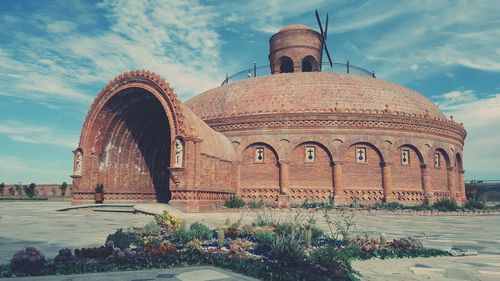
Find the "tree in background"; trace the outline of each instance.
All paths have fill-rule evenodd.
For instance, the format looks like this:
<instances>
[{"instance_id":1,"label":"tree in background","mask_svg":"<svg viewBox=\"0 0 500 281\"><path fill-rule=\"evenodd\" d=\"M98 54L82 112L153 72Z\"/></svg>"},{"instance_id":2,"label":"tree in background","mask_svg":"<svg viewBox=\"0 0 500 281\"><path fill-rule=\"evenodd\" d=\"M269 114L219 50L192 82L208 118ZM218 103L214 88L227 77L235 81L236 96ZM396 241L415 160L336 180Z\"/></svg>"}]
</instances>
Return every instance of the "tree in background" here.
<instances>
[{"instance_id":1,"label":"tree in background","mask_svg":"<svg viewBox=\"0 0 500 281\"><path fill-rule=\"evenodd\" d=\"M19 183L15 185L15 190L19 196L22 196L23 195L22 192L23 191L22 188L20 181Z\"/></svg>"},{"instance_id":2,"label":"tree in background","mask_svg":"<svg viewBox=\"0 0 500 281\"><path fill-rule=\"evenodd\" d=\"M60 187L61 195L61 197L64 197L66 193L66 190L68 186L66 182L63 182Z\"/></svg>"},{"instance_id":3,"label":"tree in background","mask_svg":"<svg viewBox=\"0 0 500 281\"><path fill-rule=\"evenodd\" d=\"M9 187L9 192L12 197L15 193L15 188L12 186Z\"/></svg>"},{"instance_id":4,"label":"tree in background","mask_svg":"<svg viewBox=\"0 0 500 281\"><path fill-rule=\"evenodd\" d=\"M36 187L35 183L32 183L28 186L25 185L23 188L25 193L29 198L33 198L34 197L36 193L35 188Z\"/></svg>"},{"instance_id":5,"label":"tree in background","mask_svg":"<svg viewBox=\"0 0 500 281\"><path fill-rule=\"evenodd\" d=\"M4 191L5 185L4 183L0 183L0 195L3 195Z\"/></svg>"}]
</instances>

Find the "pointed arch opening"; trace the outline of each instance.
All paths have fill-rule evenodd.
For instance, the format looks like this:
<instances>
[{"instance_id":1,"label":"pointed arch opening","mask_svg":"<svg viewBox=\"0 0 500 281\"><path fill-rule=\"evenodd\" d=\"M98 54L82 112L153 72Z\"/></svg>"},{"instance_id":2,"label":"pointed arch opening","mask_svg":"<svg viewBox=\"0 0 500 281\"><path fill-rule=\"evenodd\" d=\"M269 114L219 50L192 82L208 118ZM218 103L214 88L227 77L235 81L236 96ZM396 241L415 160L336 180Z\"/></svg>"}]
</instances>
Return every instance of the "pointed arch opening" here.
<instances>
[{"instance_id":1,"label":"pointed arch opening","mask_svg":"<svg viewBox=\"0 0 500 281\"><path fill-rule=\"evenodd\" d=\"M395 189L405 191L423 191L422 166L424 164L424 160L423 156L418 148L410 144L403 144L392 155L391 163L393 163L392 170L393 175L397 175L392 178Z\"/></svg>"},{"instance_id":2,"label":"pointed arch opening","mask_svg":"<svg viewBox=\"0 0 500 281\"><path fill-rule=\"evenodd\" d=\"M291 151L289 165L289 187L292 194L297 193L305 193L305 191L313 191L306 194L300 194L314 200L325 200L333 191L333 159L328 149L321 143L314 141L307 141L299 144Z\"/></svg>"},{"instance_id":3,"label":"pointed arch opening","mask_svg":"<svg viewBox=\"0 0 500 281\"><path fill-rule=\"evenodd\" d=\"M302 72L311 72L318 71L318 64L316 60L313 56L307 56L303 58L302 63Z\"/></svg>"},{"instance_id":4,"label":"pointed arch opening","mask_svg":"<svg viewBox=\"0 0 500 281\"><path fill-rule=\"evenodd\" d=\"M379 148L372 144L367 142L356 142L351 145L344 151L342 160L343 164L344 189L352 193L352 197L354 197L361 202L370 203L381 202L383 198L383 189L382 166L385 160Z\"/></svg>"},{"instance_id":5,"label":"pointed arch opening","mask_svg":"<svg viewBox=\"0 0 500 281\"><path fill-rule=\"evenodd\" d=\"M92 187L97 184L104 184L105 192L113 201L113 194L116 194L116 200L131 198L146 200L154 200L160 202L168 202L171 197L169 187L170 178L169 169L171 162L171 140L172 130L163 106L153 93L141 88L129 88L111 96L102 107L90 129L92 138L87 143L94 152L90 161L92 162L85 174L88 175L88 186Z\"/></svg>"},{"instance_id":6,"label":"pointed arch opening","mask_svg":"<svg viewBox=\"0 0 500 281\"><path fill-rule=\"evenodd\" d=\"M249 145L243 150L241 162L240 184L242 196L246 199L255 199L259 198L270 199L275 198L280 192L280 187L279 156L275 149L269 144L261 142L257 142Z\"/></svg>"},{"instance_id":7,"label":"pointed arch opening","mask_svg":"<svg viewBox=\"0 0 500 281\"><path fill-rule=\"evenodd\" d=\"M282 58L281 56L279 60L280 64L280 73L293 73L294 71L294 64L291 58L287 56L283 56Z\"/></svg>"},{"instance_id":8,"label":"pointed arch opening","mask_svg":"<svg viewBox=\"0 0 500 281\"><path fill-rule=\"evenodd\" d=\"M434 157L432 166L430 170L432 189L434 191L444 192L448 191L448 187L447 172L448 169L451 165L450 159L448 154L445 150L441 148L435 149L433 157Z\"/></svg>"}]
</instances>

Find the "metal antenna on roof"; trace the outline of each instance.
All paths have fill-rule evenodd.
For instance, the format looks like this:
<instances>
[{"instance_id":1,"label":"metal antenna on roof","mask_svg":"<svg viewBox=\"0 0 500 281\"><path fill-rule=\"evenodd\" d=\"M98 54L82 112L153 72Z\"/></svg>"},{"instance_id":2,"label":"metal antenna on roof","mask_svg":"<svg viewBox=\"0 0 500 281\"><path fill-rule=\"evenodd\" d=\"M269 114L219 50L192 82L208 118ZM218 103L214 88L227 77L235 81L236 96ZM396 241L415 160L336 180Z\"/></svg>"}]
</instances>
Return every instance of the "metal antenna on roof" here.
<instances>
[{"instance_id":1,"label":"metal antenna on roof","mask_svg":"<svg viewBox=\"0 0 500 281\"><path fill-rule=\"evenodd\" d=\"M333 66L333 65L330 54L329 53L326 42L327 38L328 22L329 17L327 12L326 17L325 28L323 31L322 25L319 14L317 8L315 12L315 13L318 25L319 25L321 37L322 45L322 52L324 48L325 53L326 52L329 63L332 68Z\"/></svg>"}]
</instances>

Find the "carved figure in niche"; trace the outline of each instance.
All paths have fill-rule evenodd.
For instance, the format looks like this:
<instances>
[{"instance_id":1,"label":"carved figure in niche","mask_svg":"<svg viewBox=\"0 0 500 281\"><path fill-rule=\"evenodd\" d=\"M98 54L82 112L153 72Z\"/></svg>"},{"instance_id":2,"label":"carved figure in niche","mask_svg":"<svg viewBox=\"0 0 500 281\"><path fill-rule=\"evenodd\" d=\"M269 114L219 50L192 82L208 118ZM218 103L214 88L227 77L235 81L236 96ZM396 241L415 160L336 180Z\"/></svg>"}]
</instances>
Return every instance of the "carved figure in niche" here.
<instances>
[{"instance_id":1,"label":"carved figure in niche","mask_svg":"<svg viewBox=\"0 0 500 281\"><path fill-rule=\"evenodd\" d=\"M407 150L403 149L401 152L401 164L404 165L410 165L410 154L409 150Z\"/></svg>"},{"instance_id":2,"label":"carved figure in niche","mask_svg":"<svg viewBox=\"0 0 500 281\"><path fill-rule=\"evenodd\" d=\"M315 146L305 146L305 162L314 162L316 161L315 154Z\"/></svg>"},{"instance_id":3,"label":"carved figure in niche","mask_svg":"<svg viewBox=\"0 0 500 281\"><path fill-rule=\"evenodd\" d=\"M367 162L366 155L366 148L364 147L357 147L356 150L356 163L365 163Z\"/></svg>"},{"instance_id":4,"label":"carved figure in niche","mask_svg":"<svg viewBox=\"0 0 500 281\"><path fill-rule=\"evenodd\" d=\"M255 150L254 163L264 163L264 147L256 147Z\"/></svg>"},{"instance_id":5,"label":"carved figure in niche","mask_svg":"<svg viewBox=\"0 0 500 281\"><path fill-rule=\"evenodd\" d=\"M74 174L78 176L82 175L81 174L82 167L82 163L83 159L81 151L77 151L75 157L75 170Z\"/></svg>"},{"instance_id":6,"label":"carved figure in niche","mask_svg":"<svg viewBox=\"0 0 500 281\"><path fill-rule=\"evenodd\" d=\"M183 163L183 144L181 140L180 139L176 139L175 142L175 158L174 167L182 167Z\"/></svg>"}]
</instances>

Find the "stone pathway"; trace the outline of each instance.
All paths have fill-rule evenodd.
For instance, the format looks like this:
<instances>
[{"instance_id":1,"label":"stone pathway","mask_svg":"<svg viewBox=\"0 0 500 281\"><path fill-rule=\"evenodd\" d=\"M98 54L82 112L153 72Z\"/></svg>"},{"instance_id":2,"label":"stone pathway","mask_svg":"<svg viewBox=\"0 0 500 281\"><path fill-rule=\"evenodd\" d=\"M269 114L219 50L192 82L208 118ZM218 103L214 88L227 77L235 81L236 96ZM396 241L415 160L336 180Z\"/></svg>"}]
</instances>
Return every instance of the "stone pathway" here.
<instances>
[{"instance_id":1,"label":"stone pathway","mask_svg":"<svg viewBox=\"0 0 500 281\"><path fill-rule=\"evenodd\" d=\"M9 262L13 254L27 246L32 246L42 251L47 257L54 258L61 248L73 248L92 247L103 245L108 234L115 232L118 228L137 227L144 226L152 220L151 216L143 214L117 213L94 212L90 209L83 209L61 212L55 210L70 206L70 202L42 202L2 201L0 205L0 264Z\"/></svg>"},{"instance_id":2,"label":"stone pathway","mask_svg":"<svg viewBox=\"0 0 500 281\"><path fill-rule=\"evenodd\" d=\"M17 278L14 280L27 281L31 280L36 281L121 281L236 281L240 280L245 281L256 281L257 279L247 277L236 273L213 267L201 266L196 267L185 267L169 269L150 270L138 271L114 272L59 276L49 276L35 277Z\"/></svg>"},{"instance_id":3,"label":"stone pathway","mask_svg":"<svg viewBox=\"0 0 500 281\"><path fill-rule=\"evenodd\" d=\"M370 281L387 280L385 281L414 280L427 280L446 281L467 280L490 281L496 281L500 280L500 256L496 255L477 255L479 256L457 257L423 258L401 259L382 260L354 261L352 266L363 274L362 280Z\"/></svg>"},{"instance_id":4,"label":"stone pathway","mask_svg":"<svg viewBox=\"0 0 500 281\"><path fill-rule=\"evenodd\" d=\"M366 233L372 236L377 236L384 231L389 239L410 236L423 238L424 246L446 249L457 247L478 251L479 256L379 260L353 261L353 267L362 273L364 280L500 280L500 238L497 237L500 232L500 216L427 216L364 214L356 214L358 233ZM121 227L142 226L151 221L151 216L143 214L94 212L90 209L73 210L65 212L56 212L55 210L69 206L69 202L1 202L0 207L0 263L8 262L13 253L29 245L36 247L49 257L54 257L59 249L66 247L74 248L99 246L103 244L108 234ZM198 220L212 228L224 223L228 217L233 222L240 219L245 223L251 223L258 214L254 212L238 213L225 212L185 214L168 205L160 204L139 204L134 206L136 211L144 213L160 213L166 209L183 218L188 224ZM91 279L93 274L53 277L35 280L135 280L166 280L182 280L176 275L175 279L160 278L171 270L148 271L119 273L102 273L95 276L105 276L105 279ZM317 225L323 229L328 230L321 213L315 213ZM293 216L291 213L276 211L265 215L283 218ZM222 270L211 268L217 272L227 275L231 278L236 278ZM209 276L202 271L194 275ZM184 280L195 280L193 276L186 273L189 279ZM197 271L200 267L194 267L189 271ZM220 279L224 280L238 280L238 279ZM204 271L208 267L201 267ZM334 217L339 215L330 214Z\"/></svg>"}]
</instances>

